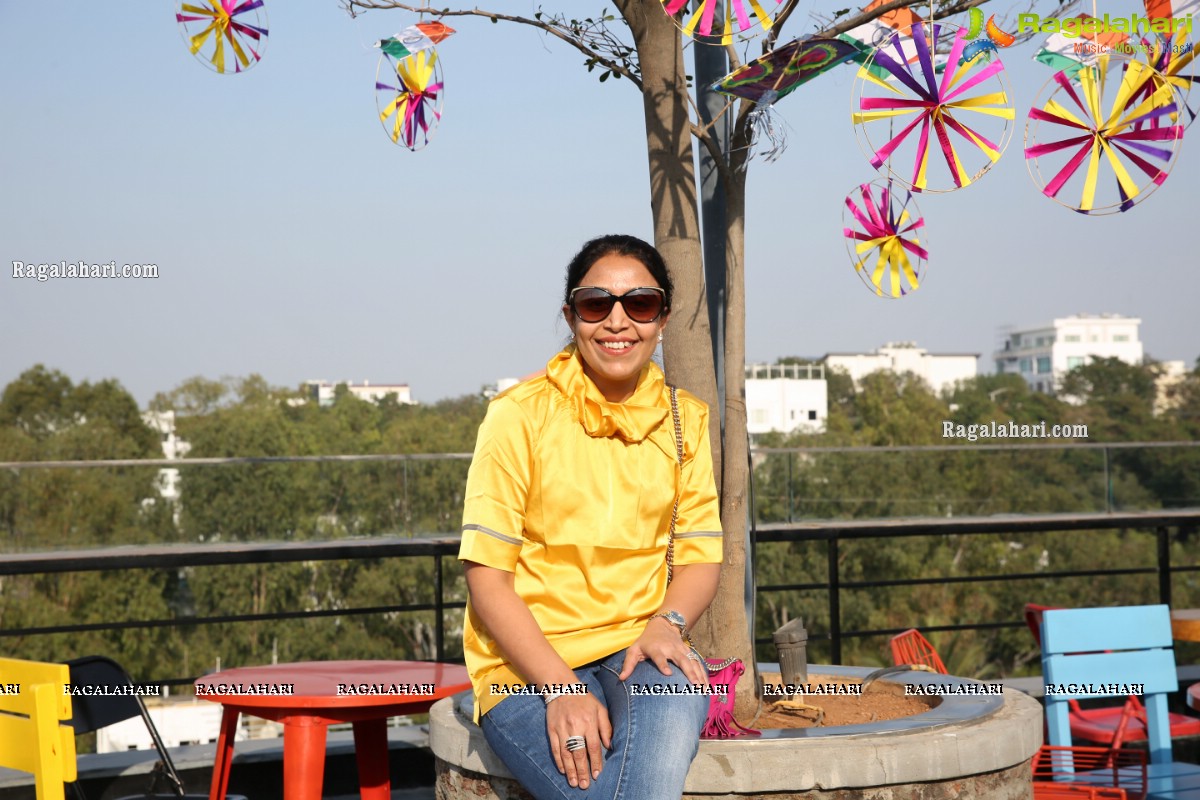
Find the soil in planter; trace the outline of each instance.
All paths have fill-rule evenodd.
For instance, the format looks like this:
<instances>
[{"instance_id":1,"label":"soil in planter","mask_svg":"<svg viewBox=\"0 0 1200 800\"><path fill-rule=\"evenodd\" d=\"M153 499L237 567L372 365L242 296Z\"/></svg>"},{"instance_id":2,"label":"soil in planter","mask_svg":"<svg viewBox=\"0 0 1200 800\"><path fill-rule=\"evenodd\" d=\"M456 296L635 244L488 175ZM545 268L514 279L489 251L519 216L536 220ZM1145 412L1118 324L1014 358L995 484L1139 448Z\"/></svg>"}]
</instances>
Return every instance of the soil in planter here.
<instances>
[{"instance_id":1,"label":"soil in planter","mask_svg":"<svg viewBox=\"0 0 1200 800\"><path fill-rule=\"evenodd\" d=\"M827 727L862 724L911 716L927 711L939 703L939 697L905 696L903 685L884 681L873 683L863 694L838 693L834 690L823 693L796 695L791 699L812 708L785 710L781 708L771 709L774 701L788 698L776 696L765 696L760 716L749 727L764 729ZM807 682L810 687L844 686L855 692L862 682L830 675L810 675ZM781 686L782 682L780 673L762 673L765 686Z\"/></svg>"}]
</instances>

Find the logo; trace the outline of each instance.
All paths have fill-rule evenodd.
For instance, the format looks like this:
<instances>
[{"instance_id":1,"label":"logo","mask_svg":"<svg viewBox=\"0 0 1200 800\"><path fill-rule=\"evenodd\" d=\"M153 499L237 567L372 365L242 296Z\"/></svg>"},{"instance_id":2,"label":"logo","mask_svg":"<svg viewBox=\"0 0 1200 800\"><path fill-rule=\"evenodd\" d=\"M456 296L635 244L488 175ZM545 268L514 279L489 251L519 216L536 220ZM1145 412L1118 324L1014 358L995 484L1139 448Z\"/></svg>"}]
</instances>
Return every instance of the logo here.
<instances>
[{"instance_id":1,"label":"logo","mask_svg":"<svg viewBox=\"0 0 1200 800\"><path fill-rule=\"evenodd\" d=\"M1135 13L1128 17L1111 17L1106 12L1102 17L1070 18L1066 19L1044 18L1034 13L1020 13L1018 17L1018 31L1022 33L1031 32L1052 34L1057 33L1069 38L1107 33L1142 34L1152 33L1167 36L1180 32L1190 34L1192 30L1192 14L1174 18L1155 18L1143 17Z\"/></svg>"},{"instance_id":2,"label":"logo","mask_svg":"<svg viewBox=\"0 0 1200 800\"><path fill-rule=\"evenodd\" d=\"M1008 47L1015 43L1017 37L1002 30L996 23L994 14L988 18L985 25L983 12L978 8L971 8L970 13L970 22L968 30L968 38L972 40L965 47L959 62L960 65L970 62L985 52L997 52L997 47ZM980 39L980 34L986 32L986 39Z\"/></svg>"}]
</instances>

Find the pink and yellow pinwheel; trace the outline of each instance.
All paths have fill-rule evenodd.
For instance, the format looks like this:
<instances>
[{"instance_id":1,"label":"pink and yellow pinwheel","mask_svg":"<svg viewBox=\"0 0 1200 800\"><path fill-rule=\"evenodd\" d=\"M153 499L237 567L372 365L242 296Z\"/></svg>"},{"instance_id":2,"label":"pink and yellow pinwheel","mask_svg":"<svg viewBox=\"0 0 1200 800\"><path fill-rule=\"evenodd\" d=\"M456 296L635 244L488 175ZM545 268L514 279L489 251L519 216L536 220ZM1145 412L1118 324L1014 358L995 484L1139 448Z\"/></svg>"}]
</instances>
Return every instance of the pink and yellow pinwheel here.
<instances>
[{"instance_id":1,"label":"pink and yellow pinwheel","mask_svg":"<svg viewBox=\"0 0 1200 800\"><path fill-rule=\"evenodd\" d=\"M1182 142L1183 126L1179 119L1180 104L1173 85L1152 67L1140 61L1106 53L1077 71L1073 80L1061 71L1054 75L1038 97L1050 93L1044 103L1035 103L1027 116L1025 158L1031 177L1045 195L1083 214L1098 215L1127 211L1164 183ZM1102 171L1111 173L1112 180L1100 181Z\"/></svg>"},{"instance_id":2,"label":"pink and yellow pinwheel","mask_svg":"<svg viewBox=\"0 0 1200 800\"><path fill-rule=\"evenodd\" d=\"M971 184L999 159L1012 135L1011 122L1015 117L1002 62L991 53L968 60L962 58L968 31L958 25L915 23L906 38L901 32L892 33L860 68L856 80L853 120L860 144L874 167L889 173L916 192L950 191ZM940 65L934 55L941 45L948 45L948 59ZM909 50L916 52L916 59L908 60ZM930 151L941 154L931 162ZM888 78L879 77L880 68Z\"/></svg>"},{"instance_id":3,"label":"pink and yellow pinwheel","mask_svg":"<svg viewBox=\"0 0 1200 800\"><path fill-rule=\"evenodd\" d=\"M226 44L233 53L232 72L239 73L250 68L262 59L268 34L266 15L263 0L200 0L193 3L183 2L175 16L191 53L204 64L219 73L225 73L230 70L226 60Z\"/></svg>"},{"instance_id":4,"label":"pink and yellow pinwheel","mask_svg":"<svg viewBox=\"0 0 1200 800\"><path fill-rule=\"evenodd\" d=\"M1200 41L1189 41L1192 14L1200 15L1200 0L1145 0L1144 5L1149 19L1153 21L1167 19L1172 21L1168 27L1171 32L1144 39L1141 48L1136 51L1170 83L1175 87L1180 97L1184 114L1182 123L1186 129L1200 114L1197 97L1190 94L1193 87L1200 79L1198 56L1200 52ZM1188 19L1187 31L1180 30L1178 20Z\"/></svg>"},{"instance_id":5,"label":"pink and yellow pinwheel","mask_svg":"<svg viewBox=\"0 0 1200 800\"><path fill-rule=\"evenodd\" d=\"M1200 81L1200 76L1197 72L1198 63L1196 58L1200 53L1200 42L1185 41L1182 35L1172 34L1159 38L1142 40L1139 47L1134 49L1134 53L1161 74L1163 80L1175 89L1179 97L1182 115L1181 122L1185 129L1191 125L1200 113L1197 101L1200 95L1192 96L1191 91L1195 83ZM1139 101L1148 96L1154 89L1153 83L1149 83L1134 98ZM1150 127L1160 127L1175 120L1157 118L1150 122Z\"/></svg>"},{"instance_id":6,"label":"pink and yellow pinwheel","mask_svg":"<svg viewBox=\"0 0 1200 800\"><path fill-rule=\"evenodd\" d=\"M795 0L724 0L724 14L717 15L719 0L661 0L664 10L679 26L686 35L701 43L727 45L733 43L735 35L740 39L749 39L771 29L779 13L794 5Z\"/></svg>"},{"instance_id":7,"label":"pink and yellow pinwheel","mask_svg":"<svg viewBox=\"0 0 1200 800\"><path fill-rule=\"evenodd\" d=\"M911 191L896 188L889 180L862 184L846 197L843 218L845 225L843 232L855 271L877 296L898 299L919 288L919 282L924 276L928 254L917 234L925 225Z\"/></svg>"},{"instance_id":8,"label":"pink and yellow pinwheel","mask_svg":"<svg viewBox=\"0 0 1200 800\"><path fill-rule=\"evenodd\" d=\"M435 47L419 50L404 58L395 61L385 52L380 61L379 73L383 73L386 64L387 78L399 84L394 86L380 79L383 75L377 74L376 94L380 120L392 141L415 151L427 145L442 115L443 86L438 55Z\"/></svg>"}]
</instances>

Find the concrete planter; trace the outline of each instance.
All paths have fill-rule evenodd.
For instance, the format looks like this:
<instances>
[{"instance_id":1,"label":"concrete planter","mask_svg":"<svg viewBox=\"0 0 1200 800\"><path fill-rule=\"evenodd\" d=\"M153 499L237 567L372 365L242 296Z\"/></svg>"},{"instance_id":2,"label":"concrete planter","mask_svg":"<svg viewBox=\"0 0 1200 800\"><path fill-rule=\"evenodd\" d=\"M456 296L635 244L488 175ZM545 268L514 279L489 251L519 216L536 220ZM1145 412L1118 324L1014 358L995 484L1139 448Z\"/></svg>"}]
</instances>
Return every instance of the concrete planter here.
<instances>
[{"instance_id":1,"label":"concrete planter","mask_svg":"<svg viewBox=\"0 0 1200 800\"><path fill-rule=\"evenodd\" d=\"M702 742L687 779L684 800L716 800L763 797L773 800L973 800L1027 800L1032 797L1029 763L1042 741L1042 708L1037 701L1019 692L1006 691L1000 696L948 695L931 711L898 720L842 727L763 732L764 736ZM480 730L458 708L454 698L435 703L430 713L430 743L435 757L436 795L440 800L525 800L529 797L490 750ZM891 679L912 684L976 685L974 681L924 673L907 673ZM861 678L871 671L861 667L812 667L811 672Z\"/></svg>"}]
</instances>

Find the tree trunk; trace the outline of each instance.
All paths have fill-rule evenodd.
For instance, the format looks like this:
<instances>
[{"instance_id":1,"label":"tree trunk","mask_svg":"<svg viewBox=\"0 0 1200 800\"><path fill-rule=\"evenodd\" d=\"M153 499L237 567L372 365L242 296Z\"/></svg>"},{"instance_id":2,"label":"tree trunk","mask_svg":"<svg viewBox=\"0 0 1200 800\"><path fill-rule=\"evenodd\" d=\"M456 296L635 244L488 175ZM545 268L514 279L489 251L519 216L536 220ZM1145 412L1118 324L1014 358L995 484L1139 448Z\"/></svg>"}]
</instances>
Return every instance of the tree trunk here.
<instances>
[{"instance_id":1,"label":"tree trunk","mask_svg":"<svg viewBox=\"0 0 1200 800\"><path fill-rule=\"evenodd\" d=\"M675 298L663 349L670 381L696 394L710 406L710 431L724 533L724 559L719 592L710 609L692 629L698 647L707 657L740 657L749 668L738 688L735 714L744 721L753 715L757 706L752 667L754 659L745 612L745 560L747 472L748 468L744 392L744 337L743 224L745 172L729 170L727 183L729 233L727 243L726 378L725 429L722 435L705 294L686 69L678 30L657 4L623 0L617 3L633 34L642 74L655 243L665 257L675 283Z\"/></svg>"},{"instance_id":2,"label":"tree trunk","mask_svg":"<svg viewBox=\"0 0 1200 800\"><path fill-rule=\"evenodd\" d=\"M735 715L745 722L757 711L755 656L751 631L746 614L747 592L752 592L745 579L748 507L749 461L744 383L745 369L745 303L744 246L745 170L734 168L726 170L722 178L726 204L726 238L725 381L725 413L722 443L724 468L721 481L722 521L725 538L725 555L718 594L706 617L706 624L712 628L704 633L714 643L713 654L725 658L736 655L746 664L747 670L737 688ZM737 149L744 144L736 134L731 147L731 161L737 160L746 151Z\"/></svg>"},{"instance_id":3,"label":"tree trunk","mask_svg":"<svg viewBox=\"0 0 1200 800\"><path fill-rule=\"evenodd\" d=\"M716 383L705 294L686 73L678 30L657 5L634 0L622 0L616 4L630 26L638 52L644 88L643 96L649 165L654 241L670 268L675 291L664 343L664 355L670 382L695 394L713 410L711 426L715 468L720 475L720 438Z\"/></svg>"}]
</instances>

